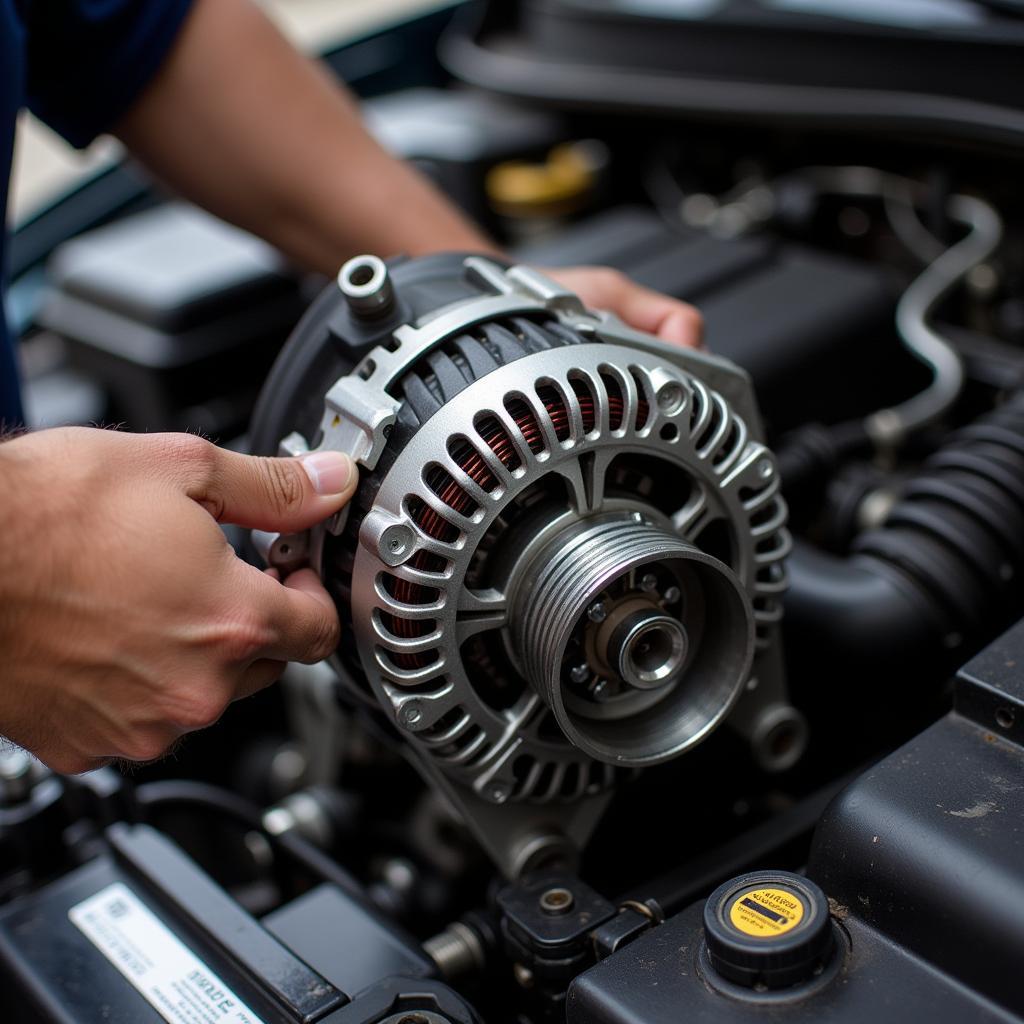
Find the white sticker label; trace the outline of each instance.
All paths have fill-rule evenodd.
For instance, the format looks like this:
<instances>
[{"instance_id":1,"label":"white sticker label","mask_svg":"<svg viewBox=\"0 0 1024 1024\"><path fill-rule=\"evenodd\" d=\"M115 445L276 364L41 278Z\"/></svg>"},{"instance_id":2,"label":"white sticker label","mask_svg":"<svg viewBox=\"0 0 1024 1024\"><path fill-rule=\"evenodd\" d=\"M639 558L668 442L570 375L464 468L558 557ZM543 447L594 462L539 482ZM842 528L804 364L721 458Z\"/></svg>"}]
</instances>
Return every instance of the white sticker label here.
<instances>
[{"instance_id":1,"label":"white sticker label","mask_svg":"<svg viewBox=\"0 0 1024 1024\"><path fill-rule=\"evenodd\" d=\"M209 967L190 950L122 883L114 883L69 910L70 919L162 1016L170 1024L265 1024Z\"/></svg>"}]
</instances>

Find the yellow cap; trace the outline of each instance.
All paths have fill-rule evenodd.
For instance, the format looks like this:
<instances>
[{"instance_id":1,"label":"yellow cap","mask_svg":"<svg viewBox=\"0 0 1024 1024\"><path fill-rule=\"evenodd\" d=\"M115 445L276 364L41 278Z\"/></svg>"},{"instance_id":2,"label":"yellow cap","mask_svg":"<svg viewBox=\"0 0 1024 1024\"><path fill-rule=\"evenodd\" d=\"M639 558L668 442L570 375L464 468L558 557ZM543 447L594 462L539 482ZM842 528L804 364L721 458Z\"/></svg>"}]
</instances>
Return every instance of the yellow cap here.
<instances>
[{"instance_id":1,"label":"yellow cap","mask_svg":"<svg viewBox=\"0 0 1024 1024\"><path fill-rule=\"evenodd\" d=\"M497 165L488 172L485 184L487 195L493 208L499 213L511 217L526 217L569 213L577 209L588 196L596 180L597 163L592 145L578 142L559 145L550 151L546 162L539 164L520 161L509 161Z\"/></svg>"}]
</instances>

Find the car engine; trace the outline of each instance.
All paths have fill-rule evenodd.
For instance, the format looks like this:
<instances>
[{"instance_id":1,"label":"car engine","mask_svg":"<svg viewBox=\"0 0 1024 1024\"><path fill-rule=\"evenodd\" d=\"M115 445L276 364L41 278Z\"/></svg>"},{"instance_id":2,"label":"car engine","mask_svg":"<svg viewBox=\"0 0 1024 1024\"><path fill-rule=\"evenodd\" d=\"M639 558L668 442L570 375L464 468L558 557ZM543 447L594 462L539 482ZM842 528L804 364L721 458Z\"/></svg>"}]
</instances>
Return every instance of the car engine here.
<instances>
[{"instance_id":1,"label":"car engine","mask_svg":"<svg viewBox=\"0 0 1024 1024\"><path fill-rule=\"evenodd\" d=\"M668 1024L675 1021L1022 1021L1024 1004L1016 977L1024 947L1024 226L1016 104L968 75L926 104L887 64L871 82L843 47L861 30L784 5L727 3L684 17L636 4L540 0L455 17L446 9L327 56L335 71L365 92L368 124L497 236L508 254L356 255L329 282L298 273L256 240L156 192L123 166L15 236L11 308L20 310L29 400L41 419L123 422L131 429L193 429L255 454L347 451L360 469L358 492L342 513L302 534L225 533L242 557L280 572L316 568L340 612L343 640L327 663L289 666L276 687L242 702L164 761L59 777L13 746L0 750L0 970L4 1021L206 1024ZM674 347L584 303L548 272L580 263L605 264L701 308L707 348ZM921 39L907 26L884 37L916 69ZM391 88L366 54L383 40L394 46ZM1001 69L1000 42L978 28L969 42ZM779 53L753 54L751 19ZM842 89L820 85L824 56L835 62ZM401 46L432 42L421 68Z\"/></svg>"}]
</instances>

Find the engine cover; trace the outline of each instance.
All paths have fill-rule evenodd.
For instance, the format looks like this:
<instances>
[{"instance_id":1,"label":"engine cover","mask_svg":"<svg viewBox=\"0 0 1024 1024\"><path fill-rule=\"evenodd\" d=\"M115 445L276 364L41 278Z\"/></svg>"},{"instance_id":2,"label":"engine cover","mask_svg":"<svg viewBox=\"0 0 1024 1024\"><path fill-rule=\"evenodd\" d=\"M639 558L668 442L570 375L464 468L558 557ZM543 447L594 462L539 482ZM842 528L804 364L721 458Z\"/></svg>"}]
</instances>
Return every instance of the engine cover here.
<instances>
[{"instance_id":1,"label":"engine cover","mask_svg":"<svg viewBox=\"0 0 1024 1024\"><path fill-rule=\"evenodd\" d=\"M607 790L622 772L674 758L701 742L721 723L747 688L755 703L754 658L773 644L789 541L775 461L763 443L748 378L729 363L634 332L609 314L587 311L577 297L531 269L479 257L444 255L388 266L372 256L352 259L298 327L268 381L254 420L255 449L298 454L311 448L348 450L363 468L360 489L350 508L311 535L260 538L267 561L287 570L308 560L319 569L349 627L335 660L353 689L376 702L438 774L489 804L569 802Z\"/></svg>"}]
</instances>

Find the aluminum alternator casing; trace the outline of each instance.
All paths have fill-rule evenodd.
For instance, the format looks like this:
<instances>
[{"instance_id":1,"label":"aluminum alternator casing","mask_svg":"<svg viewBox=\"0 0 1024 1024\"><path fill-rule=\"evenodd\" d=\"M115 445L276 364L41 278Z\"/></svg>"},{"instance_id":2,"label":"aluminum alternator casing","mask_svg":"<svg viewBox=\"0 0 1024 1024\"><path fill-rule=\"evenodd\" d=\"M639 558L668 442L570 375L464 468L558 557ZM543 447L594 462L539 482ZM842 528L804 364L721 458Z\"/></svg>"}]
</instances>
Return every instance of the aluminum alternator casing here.
<instances>
[{"instance_id":1,"label":"aluminum alternator casing","mask_svg":"<svg viewBox=\"0 0 1024 1024\"><path fill-rule=\"evenodd\" d=\"M332 447L350 452L362 468L361 486L349 509L309 535L261 538L267 560L286 569L309 561L319 569L342 614L346 635L335 661L355 691L376 701L440 779L490 805L573 802L607 790L623 771L674 758L704 739L736 706L749 736L788 720L783 690L768 681L789 542L776 465L764 444L749 380L737 367L704 353L668 346L604 313L587 311L576 297L533 269L449 254L385 265L371 256L351 260L299 325L268 380L254 419L254 450L293 453Z\"/></svg>"}]
</instances>

